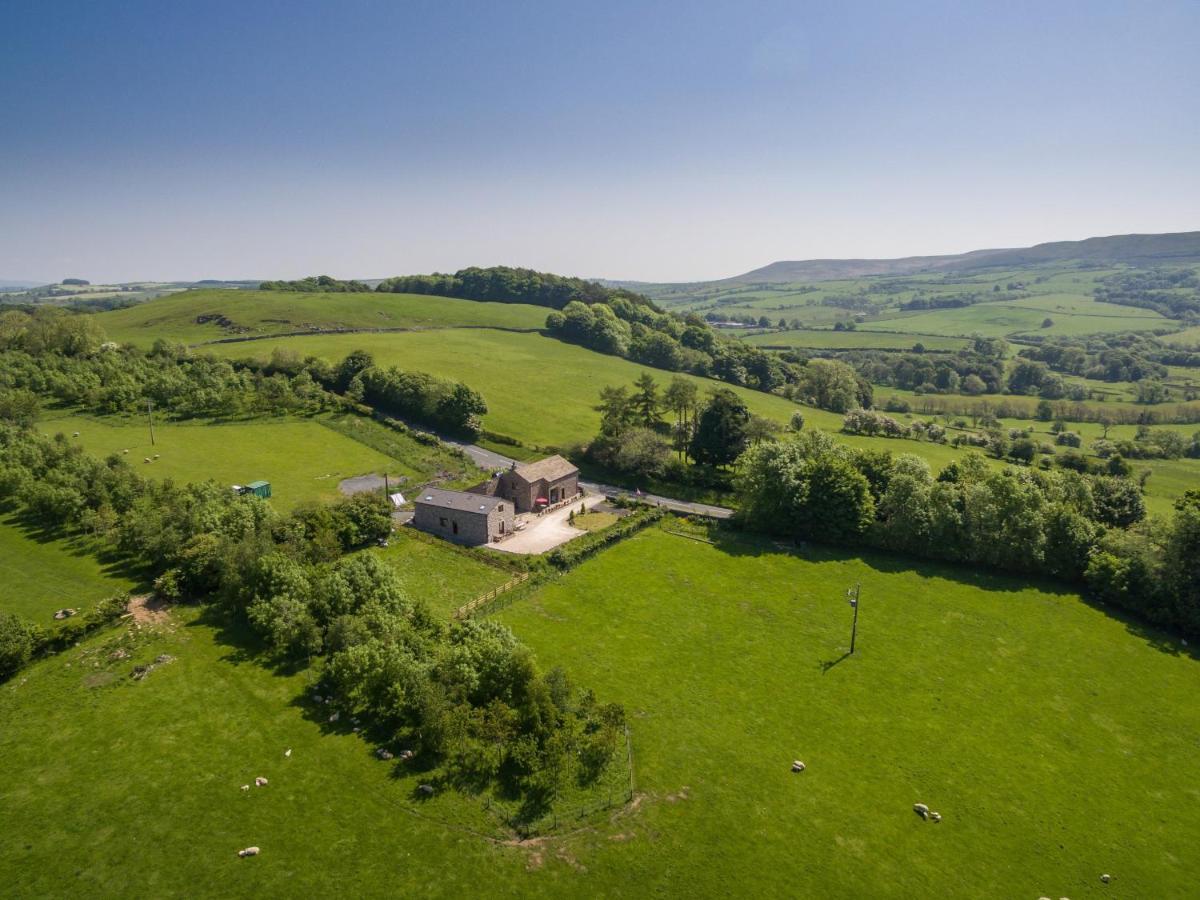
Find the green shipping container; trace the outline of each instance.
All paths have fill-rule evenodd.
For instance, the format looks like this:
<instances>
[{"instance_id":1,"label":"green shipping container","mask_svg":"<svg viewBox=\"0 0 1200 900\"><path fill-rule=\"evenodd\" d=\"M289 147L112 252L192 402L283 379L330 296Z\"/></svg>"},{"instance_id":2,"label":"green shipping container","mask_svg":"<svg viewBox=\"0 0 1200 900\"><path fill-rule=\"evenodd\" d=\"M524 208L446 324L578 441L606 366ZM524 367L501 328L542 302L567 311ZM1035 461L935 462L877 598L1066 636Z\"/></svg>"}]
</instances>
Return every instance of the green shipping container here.
<instances>
[{"instance_id":1,"label":"green shipping container","mask_svg":"<svg viewBox=\"0 0 1200 900\"><path fill-rule=\"evenodd\" d=\"M270 483L265 481L255 481L246 485L243 491L245 493L249 493L262 498L270 498L272 494Z\"/></svg>"}]
</instances>

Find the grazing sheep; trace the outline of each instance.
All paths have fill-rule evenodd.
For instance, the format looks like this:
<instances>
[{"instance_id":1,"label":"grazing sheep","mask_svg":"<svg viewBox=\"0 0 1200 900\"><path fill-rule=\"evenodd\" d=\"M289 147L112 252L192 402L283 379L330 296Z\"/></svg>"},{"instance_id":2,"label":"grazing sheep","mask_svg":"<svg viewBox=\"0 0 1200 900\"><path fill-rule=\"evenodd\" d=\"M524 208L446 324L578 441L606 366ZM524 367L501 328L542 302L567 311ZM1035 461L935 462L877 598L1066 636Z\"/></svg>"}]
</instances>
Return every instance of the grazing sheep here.
<instances>
[{"instance_id":1,"label":"grazing sheep","mask_svg":"<svg viewBox=\"0 0 1200 900\"><path fill-rule=\"evenodd\" d=\"M1108 874L1103 874L1099 877L1101 881L1106 884L1111 881L1111 876Z\"/></svg>"},{"instance_id":2,"label":"grazing sheep","mask_svg":"<svg viewBox=\"0 0 1200 900\"><path fill-rule=\"evenodd\" d=\"M932 821L936 823L941 821L942 817L939 812L934 811L929 813L929 817Z\"/></svg>"},{"instance_id":3,"label":"grazing sheep","mask_svg":"<svg viewBox=\"0 0 1200 900\"><path fill-rule=\"evenodd\" d=\"M915 813L916 813L922 817L926 817L930 811L928 805L921 803L916 803L913 808Z\"/></svg>"},{"instance_id":4,"label":"grazing sheep","mask_svg":"<svg viewBox=\"0 0 1200 900\"><path fill-rule=\"evenodd\" d=\"M435 790L432 785L427 784L423 784L418 786L418 791L425 797L433 796Z\"/></svg>"},{"instance_id":5,"label":"grazing sheep","mask_svg":"<svg viewBox=\"0 0 1200 900\"><path fill-rule=\"evenodd\" d=\"M144 463L148 463L147 464L151 462L151 460L149 457L145 457L144 459Z\"/></svg>"},{"instance_id":6,"label":"grazing sheep","mask_svg":"<svg viewBox=\"0 0 1200 900\"><path fill-rule=\"evenodd\" d=\"M335 712L330 715L328 720L330 723L334 723L338 721L340 717L339 713L335 711Z\"/></svg>"},{"instance_id":7,"label":"grazing sheep","mask_svg":"<svg viewBox=\"0 0 1200 900\"><path fill-rule=\"evenodd\" d=\"M255 786L265 786L269 783L266 777L259 776L255 778Z\"/></svg>"},{"instance_id":8,"label":"grazing sheep","mask_svg":"<svg viewBox=\"0 0 1200 900\"><path fill-rule=\"evenodd\" d=\"M258 855L260 852L260 848L256 846L251 846L239 851L238 852L238 856L244 858Z\"/></svg>"},{"instance_id":9,"label":"grazing sheep","mask_svg":"<svg viewBox=\"0 0 1200 900\"><path fill-rule=\"evenodd\" d=\"M249 784L243 784L240 789L243 791L247 791L251 788Z\"/></svg>"},{"instance_id":10,"label":"grazing sheep","mask_svg":"<svg viewBox=\"0 0 1200 900\"><path fill-rule=\"evenodd\" d=\"M291 748L288 748L285 752L284 754L285 758L290 758L292 752Z\"/></svg>"},{"instance_id":11,"label":"grazing sheep","mask_svg":"<svg viewBox=\"0 0 1200 900\"><path fill-rule=\"evenodd\" d=\"M791 771L794 773L799 773L804 771L806 767L804 762L799 760L795 760L792 764Z\"/></svg>"},{"instance_id":12,"label":"grazing sheep","mask_svg":"<svg viewBox=\"0 0 1200 900\"><path fill-rule=\"evenodd\" d=\"M385 748L379 748L376 752L377 757L381 760L390 760L393 758L393 754Z\"/></svg>"}]
</instances>

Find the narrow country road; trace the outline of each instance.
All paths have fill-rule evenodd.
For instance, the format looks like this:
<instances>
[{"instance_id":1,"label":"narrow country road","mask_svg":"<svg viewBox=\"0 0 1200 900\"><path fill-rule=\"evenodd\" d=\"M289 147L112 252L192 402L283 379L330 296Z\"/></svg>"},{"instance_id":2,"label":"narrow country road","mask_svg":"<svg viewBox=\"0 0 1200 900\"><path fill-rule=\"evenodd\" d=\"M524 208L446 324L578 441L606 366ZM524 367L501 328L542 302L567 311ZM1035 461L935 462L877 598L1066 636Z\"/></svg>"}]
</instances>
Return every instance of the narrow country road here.
<instances>
[{"instance_id":1,"label":"narrow country road","mask_svg":"<svg viewBox=\"0 0 1200 900\"><path fill-rule=\"evenodd\" d=\"M716 519L730 519L734 510L723 507L675 499L653 494L643 493L638 496L643 501L663 507L673 512L703 516ZM495 452L475 445L443 437L444 442L463 451L478 465L485 470L496 470L509 467L515 460ZM600 483L580 480L580 486L586 490L605 494L634 493L628 489Z\"/></svg>"}]
</instances>

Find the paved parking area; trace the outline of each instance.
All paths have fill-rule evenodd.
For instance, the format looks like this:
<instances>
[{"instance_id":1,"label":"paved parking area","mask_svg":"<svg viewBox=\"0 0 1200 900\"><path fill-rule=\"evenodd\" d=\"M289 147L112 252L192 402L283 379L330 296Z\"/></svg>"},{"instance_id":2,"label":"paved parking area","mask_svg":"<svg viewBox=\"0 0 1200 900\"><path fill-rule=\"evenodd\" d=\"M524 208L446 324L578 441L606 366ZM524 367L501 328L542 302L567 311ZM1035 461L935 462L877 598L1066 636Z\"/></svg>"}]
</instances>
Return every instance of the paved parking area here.
<instances>
[{"instance_id":1,"label":"paved parking area","mask_svg":"<svg viewBox=\"0 0 1200 900\"><path fill-rule=\"evenodd\" d=\"M581 504L590 509L606 500L602 494L589 493L569 505L540 516L526 514L521 517L527 523L525 528L499 543L488 545L493 549L518 554L539 554L545 552L587 532L567 524L571 511L578 511Z\"/></svg>"}]
</instances>

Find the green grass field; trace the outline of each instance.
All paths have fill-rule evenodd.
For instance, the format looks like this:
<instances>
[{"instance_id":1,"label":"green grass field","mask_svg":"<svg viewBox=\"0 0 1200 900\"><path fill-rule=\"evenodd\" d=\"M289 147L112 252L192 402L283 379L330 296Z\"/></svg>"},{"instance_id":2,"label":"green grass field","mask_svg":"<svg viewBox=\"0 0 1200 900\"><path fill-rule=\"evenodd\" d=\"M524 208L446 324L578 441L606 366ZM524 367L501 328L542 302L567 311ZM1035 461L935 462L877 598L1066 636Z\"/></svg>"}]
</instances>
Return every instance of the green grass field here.
<instances>
[{"instance_id":1,"label":"green grass field","mask_svg":"<svg viewBox=\"0 0 1200 900\"><path fill-rule=\"evenodd\" d=\"M72 415L42 420L37 427L46 434L81 432L78 440L89 453L102 457L129 449L128 459L142 474L159 479L172 478L182 483L212 479L224 484L242 484L259 479L272 482L272 504L285 512L306 501L336 499L340 479L373 473L419 477L423 474L395 459L320 424L317 419L257 419L232 423L191 422L179 423L159 422L155 427L156 443L152 446L145 420ZM157 454L161 457L147 464L142 460Z\"/></svg>"},{"instance_id":2,"label":"green grass field","mask_svg":"<svg viewBox=\"0 0 1200 900\"><path fill-rule=\"evenodd\" d=\"M9 516L0 518L0 613L13 613L48 628L54 625L53 612L66 606L86 611L99 600L134 587L134 583L118 566L101 562L93 553L94 549L86 539L47 538Z\"/></svg>"},{"instance_id":3,"label":"green grass field","mask_svg":"<svg viewBox=\"0 0 1200 900\"><path fill-rule=\"evenodd\" d=\"M852 316L865 315L868 329L945 336L1006 336L1027 333L1069 336L1126 331L1174 330L1177 324L1148 310L1095 302L1092 293L1100 280L1120 269L1079 269L1068 262L1056 267L1042 266L1013 270L869 277L815 282L760 285L721 282L692 285L649 285L644 288L670 309L709 311L734 315L765 315L772 321L797 319L807 327L825 326ZM918 297L935 300L969 293L986 298L974 305L921 312L903 312L899 306ZM1040 327L1047 316L1055 323L1049 328Z\"/></svg>"},{"instance_id":4,"label":"green grass field","mask_svg":"<svg viewBox=\"0 0 1200 900\"><path fill-rule=\"evenodd\" d=\"M1200 347L1200 326L1194 326L1192 327L1164 337L1164 341L1176 345L1190 347Z\"/></svg>"},{"instance_id":5,"label":"green grass field","mask_svg":"<svg viewBox=\"0 0 1200 900\"><path fill-rule=\"evenodd\" d=\"M599 414L593 409L605 385L629 385L644 372L649 372L665 386L673 375L540 335L480 329L427 332L305 336L214 346L208 349L221 356L236 358L248 355L266 359L277 346L335 361L360 348L369 351L378 363L460 379L484 396L490 409L483 422L487 428L537 445L562 446L591 439L599 428ZM785 422L797 406L784 398L734 387L754 412ZM724 386L716 381L686 376L705 389ZM812 410L816 418L832 416Z\"/></svg>"},{"instance_id":6,"label":"green grass field","mask_svg":"<svg viewBox=\"0 0 1200 900\"><path fill-rule=\"evenodd\" d=\"M598 556L499 614L547 665L564 664L576 680L627 706L637 776L637 803L522 845L499 842L477 802L449 791L421 805L412 796L423 777L373 759L373 745L308 702L310 675L264 667L245 635L179 607L165 626L104 632L0 685L0 869L13 896L290 896L312 892L366 896L629 896L633 895L878 897L949 896L1189 897L1195 848L1200 841L1200 708L1191 701L1200 687L1200 662L1168 638L1127 625L1071 594L963 570L814 550L797 552L714 533L715 546L652 529ZM409 590L437 590L401 542L381 552L410 575ZM857 581L863 584L857 653L845 657L850 619L844 589ZM176 658L136 683L128 671L164 653ZM936 826L913 815L915 802L925 802L945 816ZM261 846L256 859L237 859L238 848ZM270 780L264 788L238 789L261 774ZM788 771L795 757L808 764L801 776ZM134 656L114 661L119 646Z\"/></svg>"},{"instance_id":7,"label":"green grass field","mask_svg":"<svg viewBox=\"0 0 1200 900\"><path fill-rule=\"evenodd\" d=\"M1138 315L1128 315L1129 308L1091 302L1092 312L1039 308L1030 301L1018 303L987 302L965 307L907 314L871 322L871 328L875 330L951 335L981 335L987 337L997 337L1025 333L1071 336L1132 331L1149 331L1158 328L1172 328L1172 321L1145 310L1132 310ZM1040 327L1046 318L1052 318L1054 325L1046 328ZM1110 310L1123 310L1116 314Z\"/></svg>"},{"instance_id":8,"label":"green grass field","mask_svg":"<svg viewBox=\"0 0 1200 900\"><path fill-rule=\"evenodd\" d=\"M191 344L234 337L313 330L348 329L436 328L466 326L529 329L541 329L550 310L532 305L483 302L423 295L380 293L353 293L347 294L225 290L187 291L124 309L97 314L96 319L110 339L147 347L159 338ZM226 317L236 328L225 327L215 321L197 323L197 317Z\"/></svg>"},{"instance_id":9,"label":"green grass field","mask_svg":"<svg viewBox=\"0 0 1200 900\"><path fill-rule=\"evenodd\" d=\"M489 563L481 555L423 535L410 528L401 528L394 532L387 548L373 548L364 552L377 554L398 572L413 596L423 598L437 614L448 618L462 605L504 584L514 577L514 573Z\"/></svg>"},{"instance_id":10,"label":"green grass field","mask_svg":"<svg viewBox=\"0 0 1200 900\"><path fill-rule=\"evenodd\" d=\"M619 850L602 834L579 841L590 878L642 894L861 897L961 896L1184 897L1193 895L1195 847L1200 845L1200 707L1191 701L1200 686L1200 662L1167 638L1128 627L1065 590L1031 587L1016 580L868 555L861 559L826 551L786 552L767 542L719 540L717 547L653 530L624 543L499 615L548 662L561 663L604 694L627 704L633 724L642 810L623 829ZM844 591L862 582L858 653L845 657L851 620ZM915 802L926 802L946 818L936 826L913 815ZM801 776L788 771L795 757L809 766Z\"/></svg>"},{"instance_id":11,"label":"green grass field","mask_svg":"<svg viewBox=\"0 0 1200 900\"><path fill-rule=\"evenodd\" d=\"M889 334L864 330L848 331L818 330L771 332L751 335L745 338L747 343L770 348L800 348L845 350L856 349L882 349L911 350L918 342L928 350L956 350L969 346L970 341L963 338L938 337L914 334Z\"/></svg>"}]
</instances>

